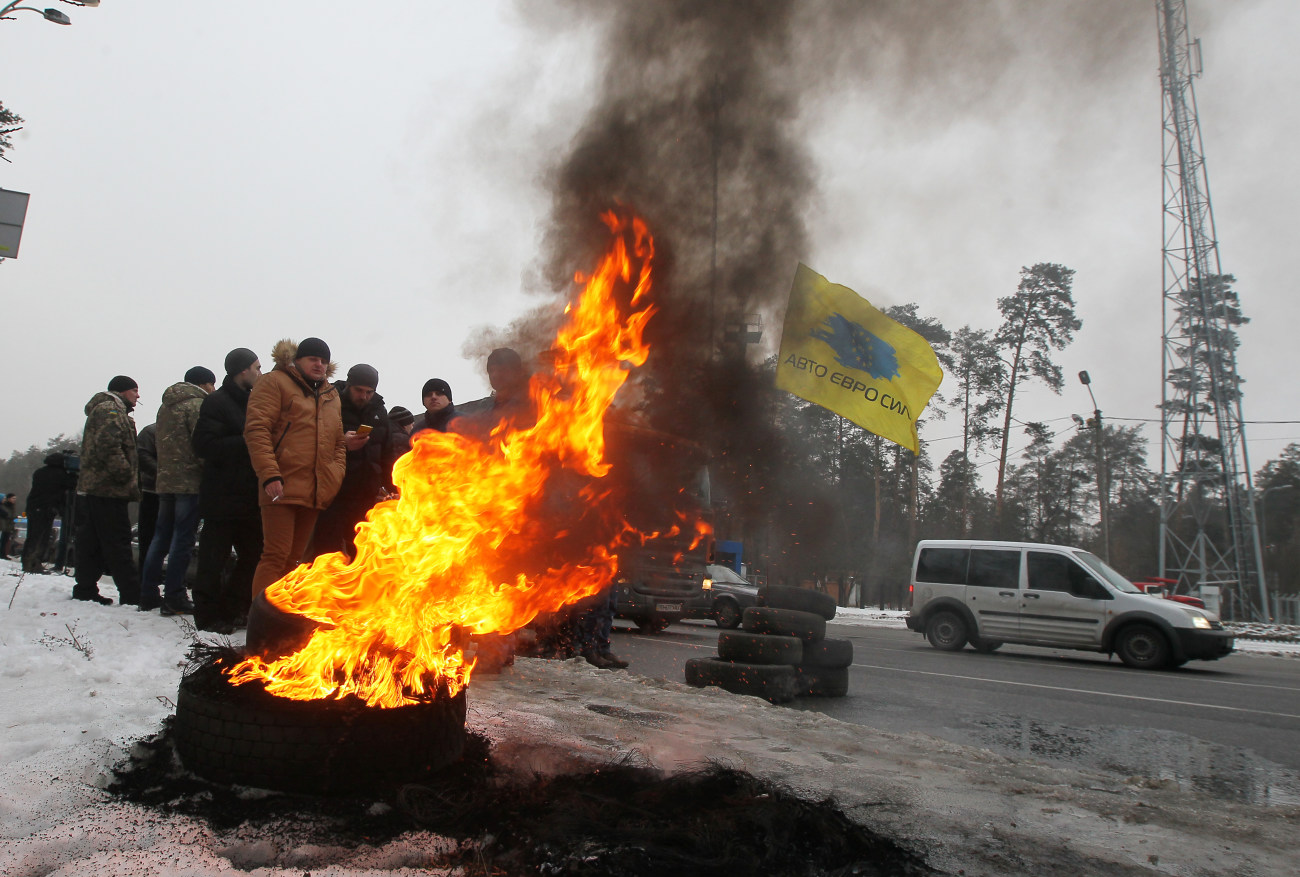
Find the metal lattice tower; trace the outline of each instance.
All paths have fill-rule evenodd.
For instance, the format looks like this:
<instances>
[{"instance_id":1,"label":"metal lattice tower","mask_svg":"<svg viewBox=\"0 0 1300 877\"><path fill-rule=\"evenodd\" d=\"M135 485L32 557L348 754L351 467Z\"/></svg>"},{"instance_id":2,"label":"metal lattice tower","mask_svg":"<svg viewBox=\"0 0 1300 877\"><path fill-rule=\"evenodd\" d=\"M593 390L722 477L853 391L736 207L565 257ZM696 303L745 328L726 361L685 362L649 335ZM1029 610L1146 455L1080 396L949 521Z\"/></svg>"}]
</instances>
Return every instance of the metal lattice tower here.
<instances>
[{"instance_id":1,"label":"metal lattice tower","mask_svg":"<svg viewBox=\"0 0 1300 877\"><path fill-rule=\"evenodd\" d=\"M1201 71L1199 42L1189 38L1186 0L1156 0L1164 109L1163 140L1163 315L1160 575L1177 579L1179 591L1195 590L1203 585L1220 586L1227 617L1268 619L1268 606L1241 404L1240 378L1236 369L1237 326L1243 322L1230 277L1221 270L1193 84Z\"/></svg>"}]
</instances>

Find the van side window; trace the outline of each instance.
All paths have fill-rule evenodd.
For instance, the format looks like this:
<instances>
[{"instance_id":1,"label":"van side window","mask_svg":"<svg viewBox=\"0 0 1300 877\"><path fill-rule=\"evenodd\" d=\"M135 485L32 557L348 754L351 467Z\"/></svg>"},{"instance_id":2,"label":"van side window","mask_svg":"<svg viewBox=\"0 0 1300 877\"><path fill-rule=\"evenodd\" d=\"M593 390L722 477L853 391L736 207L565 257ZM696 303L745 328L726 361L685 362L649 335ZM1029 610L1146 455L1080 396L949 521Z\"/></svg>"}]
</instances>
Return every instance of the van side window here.
<instances>
[{"instance_id":1,"label":"van side window","mask_svg":"<svg viewBox=\"0 0 1300 877\"><path fill-rule=\"evenodd\" d=\"M966 579L969 549L961 548L936 548L922 548L917 562L916 581L928 583L965 585Z\"/></svg>"},{"instance_id":2,"label":"van side window","mask_svg":"<svg viewBox=\"0 0 1300 877\"><path fill-rule=\"evenodd\" d=\"M1052 553L1031 551L1028 554L1028 588L1032 590L1070 592L1070 568L1073 564L1066 556Z\"/></svg>"},{"instance_id":3,"label":"van side window","mask_svg":"<svg viewBox=\"0 0 1300 877\"><path fill-rule=\"evenodd\" d=\"M1052 553L1030 551L1028 566L1028 587L1033 590L1060 591L1085 599L1097 599L1110 597L1104 588L1081 566L1065 556Z\"/></svg>"},{"instance_id":4,"label":"van side window","mask_svg":"<svg viewBox=\"0 0 1300 877\"><path fill-rule=\"evenodd\" d=\"M1017 550L977 549L971 551L969 566L968 586L998 588L1019 590L1020 558L1021 552Z\"/></svg>"}]
</instances>

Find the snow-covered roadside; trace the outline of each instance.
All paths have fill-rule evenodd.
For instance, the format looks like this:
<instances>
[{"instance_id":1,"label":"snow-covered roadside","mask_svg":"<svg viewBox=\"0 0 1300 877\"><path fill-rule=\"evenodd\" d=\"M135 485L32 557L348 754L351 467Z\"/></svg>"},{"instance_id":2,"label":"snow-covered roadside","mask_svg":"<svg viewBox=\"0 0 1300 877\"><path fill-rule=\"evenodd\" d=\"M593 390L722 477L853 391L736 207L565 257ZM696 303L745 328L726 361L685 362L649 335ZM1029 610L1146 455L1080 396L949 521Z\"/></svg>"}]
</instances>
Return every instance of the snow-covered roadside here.
<instances>
[{"instance_id":1,"label":"snow-covered roadside","mask_svg":"<svg viewBox=\"0 0 1300 877\"><path fill-rule=\"evenodd\" d=\"M1300 627L1285 625L1230 622L1225 625L1236 634L1235 647L1237 651L1270 656L1300 658ZM907 610L841 608L837 610L834 623L851 626L882 627L904 629Z\"/></svg>"},{"instance_id":2,"label":"snow-covered roadside","mask_svg":"<svg viewBox=\"0 0 1300 877\"><path fill-rule=\"evenodd\" d=\"M1128 778L1053 768L917 735L891 735L724 692L593 669L584 663L521 659L501 677L476 677L470 692L469 726L492 739L497 762L525 773L548 774L629 758L672 771L716 759L816 797L835 794L853 819L924 851L933 865L950 873L1068 875L1099 873L1198 875L1237 873L1282 874L1291 867L1298 810L1232 804L1149 777ZM172 708L190 633L180 619L72 601L67 577L27 576L13 594L16 575L0 575L5 610L0 611L0 765L0 875L203 875L241 872L256 875L354 875L427 873L447 842L426 832L412 832L382 846L351 849L327 843L293 825L246 826L222 832L194 819L137 807L100 792L107 771L134 739L153 734Z\"/></svg>"}]
</instances>

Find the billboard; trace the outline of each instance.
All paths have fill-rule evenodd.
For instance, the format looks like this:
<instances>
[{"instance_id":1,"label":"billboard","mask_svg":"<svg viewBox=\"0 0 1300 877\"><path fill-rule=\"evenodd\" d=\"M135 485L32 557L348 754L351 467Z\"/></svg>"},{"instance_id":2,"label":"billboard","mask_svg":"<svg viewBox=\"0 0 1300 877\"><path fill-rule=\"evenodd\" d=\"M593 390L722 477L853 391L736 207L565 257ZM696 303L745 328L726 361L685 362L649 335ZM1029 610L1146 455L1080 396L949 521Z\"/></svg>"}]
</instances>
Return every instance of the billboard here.
<instances>
[{"instance_id":1,"label":"billboard","mask_svg":"<svg viewBox=\"0 0 1300 877\"><path fill-rule=\"evenodd\" d=\"M0 258L13 258L17 256L29 198L29 194L8 190L0 189Z\"/></svg>"}]
</instances>

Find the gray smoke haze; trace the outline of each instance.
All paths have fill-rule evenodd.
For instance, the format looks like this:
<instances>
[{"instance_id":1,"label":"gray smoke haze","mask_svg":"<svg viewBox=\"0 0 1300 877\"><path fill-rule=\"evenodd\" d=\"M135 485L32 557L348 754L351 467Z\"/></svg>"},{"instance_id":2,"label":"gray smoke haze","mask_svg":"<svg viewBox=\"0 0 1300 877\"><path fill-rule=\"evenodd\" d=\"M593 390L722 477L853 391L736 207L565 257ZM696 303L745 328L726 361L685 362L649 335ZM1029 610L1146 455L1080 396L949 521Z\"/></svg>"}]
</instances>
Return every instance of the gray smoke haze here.
<instances>
[{"instance_id":1,"label":"gray smoke haze","mask_svg":"<svg viewBox=\"0 0 1300 877\"><path fill-rule=\"evenodd\" d=\"M599 21L604 35L597 96L564 155L557 157L546 178L553 199L538 270L544 288L569 295L574 272L592 265L608 238L599 213L621 203L645 219L657 242L655 301L661 310L648 329L654 423L719 449L706 433L724 431L750 436L749 448L730 447L738 471L783 452L754 400L771 384L756 368L721 350L725 322L745 314L761 314L765 321L765 353L774 347L796 264L810 259L806 220L818 199L817 174L809 144L813 121L826 104L855 91L868 90L896 114L900 130L942 132L956 114L976 111L995 118L1071 82L1082 90L1109 76L1131 76L1135 58L1153 57L1150 6L1123 0L1062 4L936 0L781 2L777 0L646 0L612 3L595 0L560 0L548 6L527 3L522 14L540 32ZM561 311L553 299L504 330L487 333L471 346L484 350L507 343L533 354L549 345ZM1061 114L1061 138L1068 139L1072 120ZM880 132L858 130L865 147Z\"/></svg>"}]
</instances>

